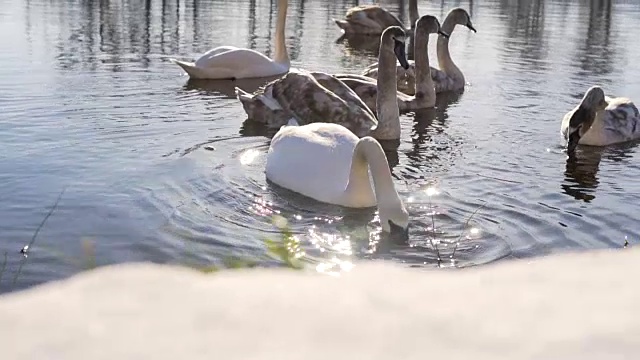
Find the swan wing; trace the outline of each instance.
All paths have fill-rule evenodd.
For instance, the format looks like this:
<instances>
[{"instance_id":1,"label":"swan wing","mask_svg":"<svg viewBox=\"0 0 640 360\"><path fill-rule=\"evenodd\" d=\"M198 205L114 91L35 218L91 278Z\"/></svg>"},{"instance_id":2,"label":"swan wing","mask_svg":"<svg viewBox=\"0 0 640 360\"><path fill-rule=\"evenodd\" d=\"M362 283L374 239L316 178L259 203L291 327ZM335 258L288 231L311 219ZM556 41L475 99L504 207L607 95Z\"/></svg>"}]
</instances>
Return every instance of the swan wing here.
<instances>
[{"instance_id":1,"label":"swan wing","mask_svg":"<svg viewBox=\"0 0 640 360\"><path fill-rule=\"evenodd\" d=\"M296 117L301 125L319 122L328 122L342 125L360 137L368 135L377 126L377 120L371 111L361 104L352 96L345 100L320 84L310 73L301 71L292 71L271 83L271 96L284 110L291 117Z\"/></svg>"},{"instance_id":2,"label":"swan wing","mask_svg":"<svg viewBox=\"0 0 640 360\"><path fill-rule=\"evenodd\" d=\"M367 34L380 34L389 26L403 26L397 17L390 13L385 9L377 5L359 5L348 10L344 20L335 22L344 30L348 32Z\"/></svg>"},{"instance_id":3,"label":"swan wing","mask_svg":"<svg viewBox=\"0 0 640 360\"><path fill-rule=\"evenodd\" d=\"M348 182L353 152L358 141L358 137L348 130L340 125L328 123L314 123L309 125L299 126L288 126L281 128L273 138L268 151L265 169L266 177L272 182L282 187L322 202L346 205L346 200L344 194Z\"/></svg>"},{"instance_id":4,"label":"swan wing","mask_svg":"<svg viewBox=\"0 0 640 360\"><path fill-rule=\"evenodd\" d=\"M620 97L616 98L607 98L608 105L605 109L605 115L603 119L604 122L603 127L606 133L611 142L629 141L640 137L640 114L637 108L633 102L627 98Z\"/></svg>"},{"instance_id":5,"label":"swan wing","mask_svg":"<svg viewBox=\"0 0 640 360\"><path fill-rule=\"evenodd\" d=\"M397 26L404 27L401 21L394 15L384 8L383 8L378 5L361 5L350 9L346 15L346 19L350 22L364 26L373 27L379 27L383 30L390 26Z\"/></svg>"},{"instance_id":6,"label":"swan wing","mask_svg":"<svg viewBox=\"0 0 640 360\"><path fill-rule=\"evenodd\" d=\"M218 46L220 47L213 48L201 55L201 58L210 57L229 51L234 50L236 50L241 49L235 46Z\"/></svg>"},{"instance_id":7,"label":"swan wing","mask_svg":"<svg viewBox=\"0 0 640 360\"><path fill-rule=\"evenodd\" d=\"M277 63L260 52L250 49L227 47L221 50L214 49L204 54L195 62L195 66L211 75L207 78L216 79L236 79L258 77L267 77L284 73L289 69L285 66Z\"/></svg>"},{"instance_id":8,"label":"swan wing","mask_svg":"<svg viewBox=\"0 0 640 360\"><path fill-rule=\"evenodd\" d=\"M332 75L322 72L315 71L310 73L318 83L336 95L347 103L351 107L362 110L373 118L376 118L374 111L366 105L363 101L352 89L339 79L339 75ZM361 80L371 80L371 79L361 75Z\"/></svg>"},{"instance_id":9,"label":"swan wing","mask_svg":"<svg viewBox=\"0 0 640 360\"><path fill-rule=\"evenodd\" d=\"M336 77L347 86L356 93L359 98L366 104L369 109L376 112L377 96L377 80L361 75L341 74L337 74ZM398 105L400 112L405 112L411 110L411 96L408 95L399 91L396 91L398 101Z\"/></svg>"},{"instance_id":10,"label":"swan wing","mask_svg":"<svg viewBox=\"0 0 640 360\"><path fill-rule=\"evenodd\" d=\"M397 90L402 93L409 95L415 95L415 64L414 60L408 60L409 68L405 70L398 62L396 62ZM377 62L370 65L362 72L362 76L365 76L370 78L377 79L378 75L378 64Z\"/></svg>"},{"instance_id":11,"label":"swan wing","mask_svg":"<svg viewBox=\"0 0 640 360\"><path fill-rule=\"evenodd\" d=\"M431 76L435 87L436 93L444 92L452 90L456 88L456 84L455 79L446 74L445 72L437 68L431 67Z\"/></svg>"},{"instance_id":12,"label":"swan wing","mask_svg":"<svg viewBox=\"0 0 640 360\"><path fill-rule=\"evenodd\" d=\"M412 60L408 60L409 67L406 71L398 62L396 67L397 75L398 88L402 93L413 94L414 90L412 85L415 81L415 62ZM455 81L443 71L434 67L430 67L432 79L437 93L452 90L455 86ZM378 74L378 63L376 62L368 66L362 73L362 75L373 78L377 78Z\"/></svg>"}]
</instances>

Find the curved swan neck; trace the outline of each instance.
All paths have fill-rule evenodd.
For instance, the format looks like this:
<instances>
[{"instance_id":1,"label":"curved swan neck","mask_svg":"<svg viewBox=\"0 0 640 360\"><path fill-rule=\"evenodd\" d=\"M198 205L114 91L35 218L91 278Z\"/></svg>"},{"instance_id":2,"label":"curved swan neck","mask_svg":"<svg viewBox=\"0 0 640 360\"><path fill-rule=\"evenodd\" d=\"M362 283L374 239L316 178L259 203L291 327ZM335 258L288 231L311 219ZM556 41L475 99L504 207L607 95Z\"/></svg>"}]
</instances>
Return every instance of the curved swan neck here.
<instances>
[{"instance_id":1,"label":"curved swan neck","mask_svg":"<svg viewBox=\"0 0 640 360\"><path fill-rule=\"evenodd\" d=\"M379 50L377 87L376 102L376 113L378 120L378 126L374 133L375 138L383 140L394 140L400 138L400 125L399 118L400 114L398 105L397 94L396 56L393 50L393 39L382 39Z\"/></svg>"},{"instance_id":2,"label":"curved swan neck","mask_svg":"<svg viewBox=\"0 0 640 360\"><path fill-rule=\"evenodd\" d=\"M360 139L357 144L354 150L349 181L346 190L347 196L358 191L366 186L371 187L368 170L370 169L373 181L377 204L380 209L390 207L402 207L402 203L393 183L393 181L386 156L380 144L373 138L368 136Z\"/></svg>"},{"instance_id":3,"label":"curved swan neck","mask_svg":"<svg viewBox=\"0 0 640 360\"><path fill-rule=\"evenodd\" d=\"M274 61L281 64L285 64L289 65L290 61L286 47L285 40L285 34L286 20L288 4L288 0L279 0L278 5L277 18L275 40L275 50Z\"/></svg>"},{"instance_id":4,"label":"curved swan neck","mask_svg":"<svg viewBox=\"0 0 640 360\"><path fill-rule=\"evenodd\" d=\"M462 73L452 60L449 49L449 40L450 39L438 34L437 47L437 56L440 68L443 71L452 78L464 82L464 77ZM452 35L456 25L457 25L455 17L453 13L449 13L441 27L442 31L450 35Z\"/></svg>"},{"instance_id":5,"label":"curved swan neck","mask_svg":"<svg viewBox=\"0 0 640 360\"><path fill-rule=\"evenodd\" d=\"M436 101L435 86L431 74L428 52L429 33L421 29L417 29L414 41L415 65L415 101L422 107L430 107L434 105Z\"/></svg>"},{"instance_id":6,"label":"curved swan neck","mask_svg":"<svg viewBox=\"0 0 640 360\"><path fill-rule=\"evenodd\" d=\"M418 11L417 0L409 0L409 10L410 28L414 28L419 17Z\"/></svg>"}]
</instances>

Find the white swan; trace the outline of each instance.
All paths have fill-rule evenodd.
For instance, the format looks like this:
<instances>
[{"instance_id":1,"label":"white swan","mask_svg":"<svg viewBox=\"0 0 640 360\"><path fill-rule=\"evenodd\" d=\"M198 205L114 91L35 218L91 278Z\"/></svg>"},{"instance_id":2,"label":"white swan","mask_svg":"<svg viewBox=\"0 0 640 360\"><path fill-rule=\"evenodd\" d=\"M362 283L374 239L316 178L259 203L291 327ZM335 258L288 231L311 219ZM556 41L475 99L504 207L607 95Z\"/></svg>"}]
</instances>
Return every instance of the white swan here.
<instances>
[{"instance_id":1,"label":"white swan","mask_svg":"<svg viewBox=\"0 0 640 360\"><path fill-rule=\"evenodd\" d=\"M399 112L396 93L396 73L393 69L396 59L406 65L405 46L405 33L402 28L393 26L386 29L382 34L379 57L381 66L392 67L390 71L377 82L376 101L378 106L370 108L345 84L331 75L320 72L292 71L280 78L269 83L251 95L236 87L236 94L249 118L255 121L266 123L269 127L278 128L286 123L290 118L294 118L301 125L317 122L329 122L343 125L359 137L368 135L380 140L398 140L400 136ZM375 115L370 109L376 109Z\"/></svg>"},{"instance_id":2,"label":"white swan","mask_svg":"<svg viewBox=\"0 0 640 360\"><path fill-rule=\"evenodd\" d=\"M563 117L561 128L561 134L567 142L567 153L572 154L578 144L597 146L602 146L640 139L640 114L637 108L630 99L622 97L607 97L600 86L591 86L586 92L580 103Z\"/></svg>"},{"instance_id":3,"label":"white swan","mask_svg":"<svg viewBox=\"0 0 640 360\"><path fill-rule=\"evenodd\" d=\"M441 70L431 66L431 76L435 85L436 93L448 91L455 91L464 89L466 83L464 75L451 58L449 50L449 38L457 25L463 25L474 32L477 32L471 21L469 14L462 8L455 8L450 10L442 24L442 31L450 36L439 36L437 43L437 56ZM411 95L415 95L415 61L409 61L410 67L407 71L398 64L396 68L398 76L398 90L406 94ZM377 64L373 63L361 73L365 76L376 79L378 75Z\"/></svg>"},{"instance_id":4,"label":"white swan","mask_svg":"<svg viewBox=\"0 0 640 360\"><path fill-rule=\"evenodd\" d=\"M439 22L436 17L429 15L424 15L417 20L415 26L414 48L415 58L415 72L416 76L414 96L410 96L396 90L398 105L400 112L414 111L414 110L434 107L436 102L436 95L434 83L431 77L428 50L429 35L437 33L441 36L447 37L448 35L441 30ZM349 86L371 109L376 108L377 88L377 80L360 75L340 74L334 76ZM393 75L397 76L394 59L390 59L390 61L384 63L380 62L376 64L379 68L378 73L385 74L385 78L389 79Z\"/></svg>"},{"instance_id":5,"label":"white swan","mask_svg":"<svg viewBox=\"0 0 640 360\"><path fill-rule=\"evenodd\" d=\"M290 124L283 126L273 138L268 151L265 171L267 179L277 185L321 202L355 208L378 207L382 231L393 232L399 231L406 234L408 229L409 216L395 188L386 156L380 144L372 137L359 138L343 126L330 123L316 123L298 126L293 119ZM370 175L375 186L371 186Z\"/></svg>"},{"instance_id":6,"label":"white swan","mask_svg":"<svg viewBox=\"0 0 640 360\"><path fill-rule=\"evenodd\" d=\"M269 77L286 73L290 68L290 61L286 47L284 34L288 4L288 0L279 0L275 38L275 57L271 59L261 53L251 49L241 48L230 46L220 46L206 52L194 63L185 62L174 59L170 59L187 72L191 78L200 79L237 79Z\"/></svg>"},{"instance_id":7,"label":"white swan","mask_svg":"<svg viewBox=\"0 0 640 360\"><path fill-rule=\"evenodd\" d=\"M394 15L386 9L378 5L360 5L348 9L344 20L332 20L342 29L345 34L354 34L379 36L387 28L391 26L397 26L402 28L406 31L410 31L410 29L406 29L401 21ZM412 28L418 18L417 0L409 0L410 18L410 23Z\"/></svg>"}]
</instances>

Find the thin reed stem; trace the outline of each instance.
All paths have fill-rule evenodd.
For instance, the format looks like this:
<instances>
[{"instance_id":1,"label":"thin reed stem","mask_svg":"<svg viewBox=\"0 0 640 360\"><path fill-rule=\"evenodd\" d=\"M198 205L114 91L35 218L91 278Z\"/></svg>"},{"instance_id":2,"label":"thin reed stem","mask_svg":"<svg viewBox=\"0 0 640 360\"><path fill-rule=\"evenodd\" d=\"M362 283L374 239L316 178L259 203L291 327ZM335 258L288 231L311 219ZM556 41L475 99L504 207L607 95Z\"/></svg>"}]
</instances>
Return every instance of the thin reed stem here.
<instances>
[{"instance_id":1,"label":"thin reed stem","mask_svg":"<svg viewBox=\"0 0 640 360\"><path fill-rule=\"evenodd\" d=\"M466 221L462 231L458 238L454 247L454 249L450 258L453 262L455 254L461 239L471 219L478 211L486 205L486 201L485 203L478 207L469 217Z\"/></svg>"},{"instance_id":2,"label":"thin reed stem","mask_svg":"<svg viewBox=\"0 0 640 360\"><path fill-rule=\"evenodd\" d=\"M28 251L32 249L32 245L33 245L40 231L45 224L48 219L53 213L58 206L62 196L66 190L66 185L57 197L56 201L35 231L28 246ZM11 289L14 287L20 274L25 263L27 258L27 252L20 263L19 267L14 277L12 282Z\"/></svg>"},{"instance_id":3,"label":"thin reed stem","mask_svg":"<svg viewBox=\"0 0 640 360\"><path fill-rule=\"evenodd\" d=\"M430 241L432 246L435 250L436 251L437 261L438 267L441 267L441 261L442 261L439 250L436 244L435 243L435 224L434 213L431 200L431 196L429 196L429 207L431 212L432 226L432 234L433 232L432 239L431 238Z\"/></svg>"}]
</instances>

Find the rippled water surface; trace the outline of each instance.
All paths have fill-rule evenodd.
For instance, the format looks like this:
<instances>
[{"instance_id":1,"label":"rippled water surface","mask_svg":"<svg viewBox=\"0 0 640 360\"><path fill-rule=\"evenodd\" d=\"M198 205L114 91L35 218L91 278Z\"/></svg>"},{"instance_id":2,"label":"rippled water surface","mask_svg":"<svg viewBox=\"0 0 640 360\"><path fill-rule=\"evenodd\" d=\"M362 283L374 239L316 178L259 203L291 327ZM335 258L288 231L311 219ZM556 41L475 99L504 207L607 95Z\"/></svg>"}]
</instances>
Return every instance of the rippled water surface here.
<instances>
[{"instance_id":1,"label":"rippled water surface","mask_svg":"<svg viewBox=\"0 0 640 360\"><path fill-rule=\"evenodd\" d=\"M461 96L440 96L437 110L402 116L402 142L398 151L388 153L397 186L411 213L410 244L395 243L380 236L375 210L349 210L317 203L266 184L263 169L270 133L246 122L245 112L232 93L234 82L192 82L169 58L191 59L217 45L247 46L272 55L276 13L275 1L259 0L200 1L196 0L160 1L0 0L0 136L3 150L0 154L0 291L17 289L72 275L95 262L99 265L132 261L172 263L216 264L231 254L262 260L265 256L264 237L278 237L271 216L282 214L302 242L309 265L339 271L341 265L379 259L415 266L436 266L436 255L428 240L434 238L443 254L450 254L455 240L462 235L455 257L459 267L570 250L621 247L626 236L632 244L640 234L637 223L640 172L637 145L580 149L578 164L567 164L559 134L560 120L590 85L599 84L610 94L640 98L640 47L636 46L640 5L633 1L581 0L419 1L420 14L429 13L443 20L450 7L461 6L469 10L478 34L458 26L451 39L452 55L470 84ZM291 0L285 33L293 67L333 72L358 72L376 59L376 46L348 39L339 41L340 32L331 19L341 17L355 1ZM26 258L21 253L60 196L59 201L33 241ZM400 1L386 0L385 4L408 22ZM436 64L435 41L430 44L431 60Z\"/></svg>"}]
</instances>

